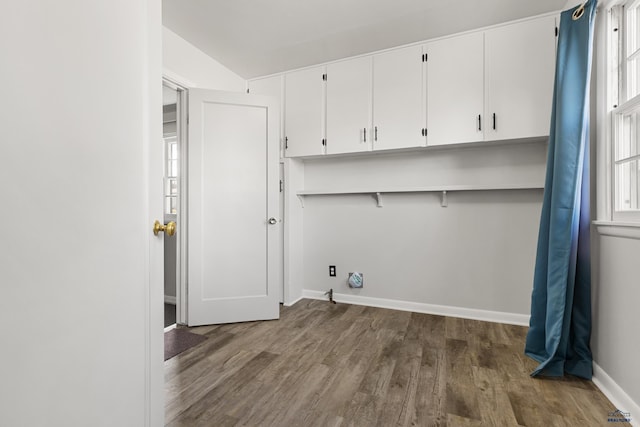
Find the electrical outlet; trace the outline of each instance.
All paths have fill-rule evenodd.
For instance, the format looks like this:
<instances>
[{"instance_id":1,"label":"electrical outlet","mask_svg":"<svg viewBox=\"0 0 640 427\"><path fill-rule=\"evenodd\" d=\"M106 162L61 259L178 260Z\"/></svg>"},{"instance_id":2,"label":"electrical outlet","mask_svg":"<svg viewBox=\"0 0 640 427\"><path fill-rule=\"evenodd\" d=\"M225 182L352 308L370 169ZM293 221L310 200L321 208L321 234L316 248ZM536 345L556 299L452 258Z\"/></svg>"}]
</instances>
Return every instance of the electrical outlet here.
<instances>
[{"instance_id":1,"label":"electrical outlet","mask_svg":"<svg viewBox=\"0 0 640 427\"><path fill-rule=\"evenodd\" d=\"M329 268L329 276L332 277L336 277L336 266L332 265L330 265Z\"/></svg>"}]
</instances>

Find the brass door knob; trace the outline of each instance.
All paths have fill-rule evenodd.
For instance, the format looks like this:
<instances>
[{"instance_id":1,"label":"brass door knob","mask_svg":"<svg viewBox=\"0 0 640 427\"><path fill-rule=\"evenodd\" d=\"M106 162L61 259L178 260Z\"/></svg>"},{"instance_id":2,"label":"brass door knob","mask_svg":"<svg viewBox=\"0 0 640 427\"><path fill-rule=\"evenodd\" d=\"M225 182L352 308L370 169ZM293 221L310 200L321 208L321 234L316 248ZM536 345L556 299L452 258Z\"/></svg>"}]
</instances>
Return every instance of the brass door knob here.
<instances>
[{"instance_id":1,"label":"brass door knob","mask_svg":"<svg viewBox=\"0 0 640 427\"><path fill-rule=\"evenodd\" d=\"M165 225L164 225L160 222L157 219L154 224L153 229L154 235L156 235L157 236L159 232L165 232L168 236L172 236L175 234L176 230L176 223L173 221L171 221Z\"/></svg>"}]
</instances>

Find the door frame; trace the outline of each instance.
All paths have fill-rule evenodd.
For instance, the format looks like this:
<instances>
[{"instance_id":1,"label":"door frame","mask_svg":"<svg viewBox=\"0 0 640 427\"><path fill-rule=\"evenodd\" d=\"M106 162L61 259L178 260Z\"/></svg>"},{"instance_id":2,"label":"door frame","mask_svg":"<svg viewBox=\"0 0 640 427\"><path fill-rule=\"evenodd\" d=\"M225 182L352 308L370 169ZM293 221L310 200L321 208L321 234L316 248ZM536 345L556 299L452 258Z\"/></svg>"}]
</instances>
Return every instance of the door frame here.
<instances>
[{"instance_id":1,"label":"door frame","mask_svg":"<svg viewBox=\"0 0 640 427\"><path fill-rule=\"evenodd\" d=\"M188 116L188 84L175 76L168 76L164 73L162 80L162 84L177 91L176 120L176 132L178 139L179 164L178 169L178 209L176 221L178 241L176 247L176 324L185 325L188 319L187 304L187 267L187 216L188 203L187 196L188 140L187 124Z\"/></svg>"}]
</instances>

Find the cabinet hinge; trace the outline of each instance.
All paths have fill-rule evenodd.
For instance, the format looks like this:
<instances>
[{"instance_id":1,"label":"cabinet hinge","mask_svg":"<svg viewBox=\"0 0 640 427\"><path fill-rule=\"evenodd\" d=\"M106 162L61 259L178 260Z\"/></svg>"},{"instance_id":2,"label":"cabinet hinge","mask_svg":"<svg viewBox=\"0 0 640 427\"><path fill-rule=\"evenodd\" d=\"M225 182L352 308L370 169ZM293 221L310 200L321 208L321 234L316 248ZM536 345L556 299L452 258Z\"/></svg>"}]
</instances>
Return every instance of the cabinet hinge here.
<instances>
[{"instance_id":1,"label":"cabinet hinge","mask_svg":"<svg viewBox=\"0 0 640 427\"><path fill-rule=\"evenodd\" d=\"M558 37L558 34L559 30L557 26L555 28L555 36Z\"/></svg>"},{"instance_id":2,"label":"cabinet hinge","mask_svg":"<svg viewBox=\"0 0 640 427\"><path fill-rule=\"evenodd\" d=\"M327 81L327 75L326 73L322 75L322 79L323 81Z\"/></svg>"}]
</instances>

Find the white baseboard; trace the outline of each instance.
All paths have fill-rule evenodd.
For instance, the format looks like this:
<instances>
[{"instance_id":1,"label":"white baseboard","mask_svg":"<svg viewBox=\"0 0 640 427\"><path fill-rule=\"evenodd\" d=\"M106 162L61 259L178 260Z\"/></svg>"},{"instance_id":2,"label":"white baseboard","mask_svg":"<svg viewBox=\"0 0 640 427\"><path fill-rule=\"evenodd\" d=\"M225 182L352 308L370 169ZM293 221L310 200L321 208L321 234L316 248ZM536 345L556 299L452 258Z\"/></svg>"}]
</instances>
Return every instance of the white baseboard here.
<instances>
[{"instance_id":1,"label":"white baseboard","mask_svg":"<svg viewBox=\"0 0 640 427\"><path fill-rule=\"evenodd\" d=\"M629 423L633 426L640 426L637 420L640 415L640 405L632 400L630 396L596 363L594 361L593 366L593 382L611 402L619 410L630 413L631 422Z\"/></svg>"},{"instance_id":2,"label":"white baseboard","mask_svg":"<svg viewBox=\"0 0 640 427\"><path fill-rule=\"evenodd\" d=\"M337 302L399 310L461 318L500 323L524 326L529 326L529 315L475 309L411 302L405 301L336 293L334 291L333 298ZM323 291L303 290L303 298L325 300L328 298Z\"/></svg>"},{"instance_id":3,"label":"white baseboard","mask_svg":"<svg viewBox=\"0 0 640 427\"><path fill-rule=\"evenodd\" d=\"M177 301L176 296L172 296L164 295L164 302L168 304L170 304L177 305Z\"/></svg>"}]
</instances>

